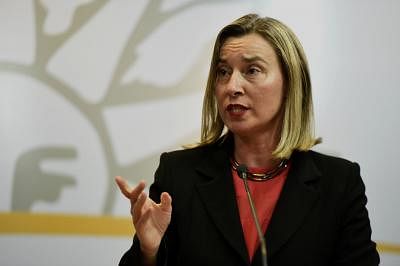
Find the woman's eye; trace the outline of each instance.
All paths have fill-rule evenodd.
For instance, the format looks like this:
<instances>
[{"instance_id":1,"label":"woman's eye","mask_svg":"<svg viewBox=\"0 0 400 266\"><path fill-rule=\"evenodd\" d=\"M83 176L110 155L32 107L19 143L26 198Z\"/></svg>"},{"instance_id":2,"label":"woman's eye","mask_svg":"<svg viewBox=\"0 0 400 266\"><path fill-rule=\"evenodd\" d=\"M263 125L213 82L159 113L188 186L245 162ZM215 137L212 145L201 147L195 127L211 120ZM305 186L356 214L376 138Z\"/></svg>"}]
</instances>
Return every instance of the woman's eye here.
<instances>
[{"instance_id":1,"label":"woman's eye","mask_svg":"<svg viewBox=\"0 0 400 266\"><path fill-rule=\"evenodd\" d=\"M260 69L255 67L251 67L250 69L249 67L248 74L251 75L256 75L262 71Z\"/></svg>"},{"instance_id":2,"label":"woman's eye","mask_svg":"<svg viewBox=\"0 0 400 266\"><path fill-rule=\"evenodd\" d=\"M229 74L227 69L225 68L219 68L217 72L218 74L218 76L224 77L228 75Z\"/></svg>"}]
</instances>

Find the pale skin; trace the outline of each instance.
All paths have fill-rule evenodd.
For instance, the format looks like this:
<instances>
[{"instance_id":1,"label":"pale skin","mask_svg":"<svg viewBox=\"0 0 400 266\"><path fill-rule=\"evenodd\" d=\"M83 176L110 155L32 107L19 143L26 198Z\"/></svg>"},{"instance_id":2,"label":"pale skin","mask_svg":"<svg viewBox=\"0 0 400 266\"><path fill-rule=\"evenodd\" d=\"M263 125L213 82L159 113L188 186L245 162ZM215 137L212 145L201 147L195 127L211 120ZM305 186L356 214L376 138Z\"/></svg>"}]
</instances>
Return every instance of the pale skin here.
<instances>
[{"instance_id":1,"label":"pale skin","mask_svg":"<svg viewBox=\"0 0 400 266\"><path fill-rule=\"evenodd\" d=\"M155 265L156 261L156 256L161 240L167 229L171 219L172 205L172 198L168 193L164 192L161 195L161 200L159 204L156 203L146 195L144 191L145 185L144 181L142 181L135 187L131 187L121 176L116 176L115 180L121 192L126 198L130 200L132 221L136 231L136 233L140 241L143 260L143 265Z\"/></svg>"},{"instance_id":2,"label":"pale skin","mask_svg":"<svg viewBox=\"0 0 400 266\"><path fill-rule=\"evenodd\" d=\"M231 37L227 39L221 49L215 95L217 100L219 113L224 123L234 135L235 150L234 155L237 161L251 167L273 168L277 162L272 156L273 151L278 143L283 114L284 80L276 52L266 40L258 34L252 33L241 37ZM235 111L229 107L233 105L237 107Z\"/></svg>"},{"instance_id":3,"label":"pale skin","mask_svg":"<svg viewBox=\"0 0 400 266\"><path fill-rule=\"evenodd\" d=\"M237 161L252 167L273 168L277 162L271 155L277 144L279 137L282 118L282 104L284 96L283 77L277 55L269 43L258 34L253 33L239 37L231 37L227 39L221 49L220 54L215 94L217 100L219 113L224 123L234 135L234 155ZM155 265L158 248L171 220L172 200L171 196L164 191L161 195L160 205L156 203L144 193L145 184L142 180L136 187L130 187L122 177L115 177L116 182L123 195L130 200L132 220L140 242L144 265Z\"/></svg>"}]
</instances>

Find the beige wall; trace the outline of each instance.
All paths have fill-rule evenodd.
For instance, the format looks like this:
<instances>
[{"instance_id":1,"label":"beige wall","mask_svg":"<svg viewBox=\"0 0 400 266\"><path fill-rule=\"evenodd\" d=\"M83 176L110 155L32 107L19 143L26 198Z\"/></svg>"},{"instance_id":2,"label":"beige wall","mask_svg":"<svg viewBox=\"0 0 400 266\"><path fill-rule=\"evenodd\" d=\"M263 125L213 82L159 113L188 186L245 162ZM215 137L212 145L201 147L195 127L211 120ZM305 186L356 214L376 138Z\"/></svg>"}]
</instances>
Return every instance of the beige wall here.
<instances>
[{"instance_id":1,"label":"beige wall","mask_svg":"<svg viewBox=\"0 0 400 266\"><path fill-rule=\"evenodd\" d=\"M150 183L160 153L198 140L202 97L213 40L219 28L244 13L255 12L280 19L293 28L302 41L309 59L314 89L317 132L325 141L317 150L345 157L360 163L369 198L369 207L375 239L381 244L385 265L399 265L400 240L397 189L400 185L396 165L400 156L398 136L400 135L398 76L400 36L396 27L400 22L396 12L400 7L397 1L198 1L127 1L52 1L48 0L26 1L0 0L0 237L0 265L45 265L49 260L54 265L88 264L106 265L115 264L123 250L129 247L132 230L129 226L128 205L118 193L113 182L113 175L123 175L133 184L144 178ZM84 243L88 246L88 250L81 250ZM60 257L69 259L55 262Z\"/></svg>"}]
</instances>

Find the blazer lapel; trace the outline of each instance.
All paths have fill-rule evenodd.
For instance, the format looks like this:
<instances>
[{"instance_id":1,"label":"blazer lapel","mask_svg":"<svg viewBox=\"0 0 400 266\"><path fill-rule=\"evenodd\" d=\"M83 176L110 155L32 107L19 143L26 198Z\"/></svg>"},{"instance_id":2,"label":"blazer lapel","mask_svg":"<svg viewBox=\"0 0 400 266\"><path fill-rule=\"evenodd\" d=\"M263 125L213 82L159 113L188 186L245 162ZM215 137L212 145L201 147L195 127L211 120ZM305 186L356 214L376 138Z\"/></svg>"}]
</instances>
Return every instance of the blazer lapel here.
<instances>
[{"instance_id":1,"label":"blazer lapel","mask_svg":"<svg viewBox=\"0 0 400 266\"><path fill-rule=\"evenodd\" d=\"M208 213L218 229L227 241L232 247L242 258L247 266L249 263L249 258L242 231L242 227L240 222L240 218L237 206L229 159L228 151L220 147L209 157L204 159L203 163L196 169L201 175L205 176L205 181L197 185L197 189L201 199Z\"/></svg>"},{"instance_id":2,"label":"blazer lapel","mask_svg":"<svg viewBox=\"0 0 400 266\"><path fill-rule=\"evenodd\" d=\"M318 179L321 174L315 165L312 159L307 152L295 152L292 157L292 164L286 181L276 206L269 226L266 233L267 250L268 256L273 256L283 245L297 229L300 226L319 196L319 192L310 187L309 183Z\"/></svg>"}]
</instances>

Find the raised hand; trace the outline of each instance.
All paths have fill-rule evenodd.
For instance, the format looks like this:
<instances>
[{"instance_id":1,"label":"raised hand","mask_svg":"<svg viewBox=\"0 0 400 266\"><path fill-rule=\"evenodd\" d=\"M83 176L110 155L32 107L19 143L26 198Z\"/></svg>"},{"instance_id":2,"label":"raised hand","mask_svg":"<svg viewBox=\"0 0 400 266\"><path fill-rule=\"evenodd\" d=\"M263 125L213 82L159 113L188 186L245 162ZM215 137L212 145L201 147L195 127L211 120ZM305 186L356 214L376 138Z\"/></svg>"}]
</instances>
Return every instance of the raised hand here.
<instances>
[{"instance_id":1,"label":"raised hand","mask_svg":"<svg viewBox=\"0 0 400 266\"><path fill-rule=\"evenodd\" d=\"M162 238L167 229L171 219L172 205L172 197L166 192L161 193L161 202L158 204L148 197L144 191L145 185L144 181L141 181L137 186L133 188L121 177L117 176L115 180L120 190L124 196L130 200L131 204L131 212L133 224L136 230L136 234L140 241L141 249L143 255L148 258L155 258Z\"/></svg>"}]
</instances>

